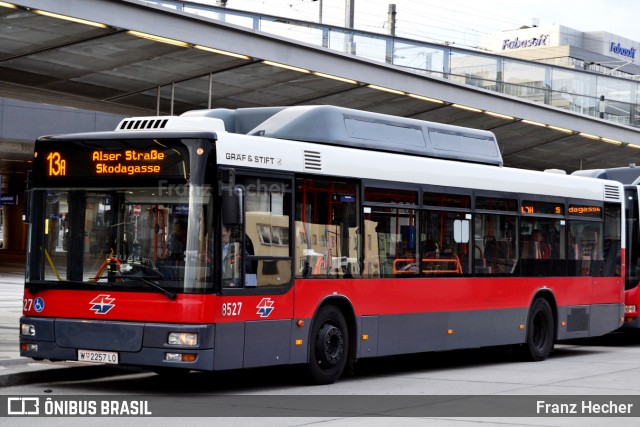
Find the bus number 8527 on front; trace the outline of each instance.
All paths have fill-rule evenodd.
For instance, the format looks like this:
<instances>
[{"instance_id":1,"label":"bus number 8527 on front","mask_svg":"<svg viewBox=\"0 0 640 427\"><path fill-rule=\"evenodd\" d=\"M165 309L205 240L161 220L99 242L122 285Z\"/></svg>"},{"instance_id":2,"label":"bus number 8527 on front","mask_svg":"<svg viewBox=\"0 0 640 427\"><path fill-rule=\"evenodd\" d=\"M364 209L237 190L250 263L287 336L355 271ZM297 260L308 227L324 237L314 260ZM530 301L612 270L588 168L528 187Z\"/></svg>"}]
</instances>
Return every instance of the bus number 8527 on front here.
<instances>
[{"instance_id":1,"label":"bus number 8527 on front","mask_svg":"<svg viewBox=\"0 0 640 427\"><path fill-rule=\"evenodd\" d=\"M242 302L232 302L228 303L223 303L222 306L222 316L226 317L229 316L239 316L241 312L242 306Z\"/></svg>"}]
</instances>

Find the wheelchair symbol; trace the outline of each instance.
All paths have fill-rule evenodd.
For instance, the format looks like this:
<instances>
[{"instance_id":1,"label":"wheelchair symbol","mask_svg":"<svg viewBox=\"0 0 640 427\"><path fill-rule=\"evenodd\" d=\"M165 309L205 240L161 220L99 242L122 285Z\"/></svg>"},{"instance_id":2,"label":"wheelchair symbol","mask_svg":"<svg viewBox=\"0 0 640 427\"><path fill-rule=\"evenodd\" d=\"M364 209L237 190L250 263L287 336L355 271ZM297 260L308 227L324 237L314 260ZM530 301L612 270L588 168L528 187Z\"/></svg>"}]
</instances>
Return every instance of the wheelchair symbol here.
<instances>
[{"instance_id":1,"label":"wheelchair symbol","mask_svg":"<svg viewBox=\"0 0 640 427\"><path fill-rule=\"evenodd\" d=\"M40 312L44 309L45 305L45 304L44 300L40 297L39 297L35 299L34 304L34 308L36 312Z\"/></svg>"}]
</instances>

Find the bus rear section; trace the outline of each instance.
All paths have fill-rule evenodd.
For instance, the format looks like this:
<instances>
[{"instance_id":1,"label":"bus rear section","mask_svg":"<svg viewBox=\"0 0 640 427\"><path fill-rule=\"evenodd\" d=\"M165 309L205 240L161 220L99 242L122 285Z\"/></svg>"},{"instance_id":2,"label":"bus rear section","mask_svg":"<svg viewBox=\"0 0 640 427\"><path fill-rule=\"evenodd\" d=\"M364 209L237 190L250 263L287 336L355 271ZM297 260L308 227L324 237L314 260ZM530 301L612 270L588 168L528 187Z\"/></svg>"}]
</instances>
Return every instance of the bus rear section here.
<instances>
[{"instance_id":1,"label":"bus rear section","mask_svg":"<svg viewBox=\"0 0 640 427\"><path fill-rule=\"evenodd\" d=\"M127 118L116 131L39 138L36 144L29 194L29 241L23 312L20 329L21 355L37 359L70 360L148 367L159 372L173 369L210 371L305 363L314 383L333 383L348 365L362 358L501 345L519 345L530 360L546 360L557 340L602 335L618 328L622 320L625 247L625 213L622 207L622 186L616 182L504 168L492 133L328 106L197 111L178 117Z\"/></svg>"}]
</instances>

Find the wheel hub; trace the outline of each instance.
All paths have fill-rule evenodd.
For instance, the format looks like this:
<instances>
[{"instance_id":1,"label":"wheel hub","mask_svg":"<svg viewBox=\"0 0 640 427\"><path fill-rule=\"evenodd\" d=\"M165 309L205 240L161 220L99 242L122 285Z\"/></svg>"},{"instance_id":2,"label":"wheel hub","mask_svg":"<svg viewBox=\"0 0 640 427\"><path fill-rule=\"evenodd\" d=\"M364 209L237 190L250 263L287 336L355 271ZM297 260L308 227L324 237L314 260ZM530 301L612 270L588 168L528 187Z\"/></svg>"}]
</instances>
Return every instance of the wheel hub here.
<instances>
[{"instance_id":1,"label":"wheel hub","mask_svg":"<svg viewBox=\"0 0 640 427\"><path fill-rule=\"evenodd\" d=\"M326 323L320 331L319 336L320 351L318 352L320 356L320 363L325 363L331 365L335 365L341 360L344 350L344 339L340 329Z\"/></svg>"}]
</instances>

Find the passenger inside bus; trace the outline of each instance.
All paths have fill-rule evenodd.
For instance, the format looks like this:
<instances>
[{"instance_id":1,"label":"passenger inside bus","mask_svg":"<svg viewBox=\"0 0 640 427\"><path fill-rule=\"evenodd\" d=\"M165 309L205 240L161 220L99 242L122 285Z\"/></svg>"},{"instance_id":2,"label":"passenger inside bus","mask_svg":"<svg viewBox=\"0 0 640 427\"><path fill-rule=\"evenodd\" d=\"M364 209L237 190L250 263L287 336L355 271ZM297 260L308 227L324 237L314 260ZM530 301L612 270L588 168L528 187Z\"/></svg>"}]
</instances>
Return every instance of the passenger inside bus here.
<instances>
[{"instance_id":1,"label":"passenger inside bus","mask_svg":"<svg viewBox=\"0 0 640 427\"><path fill-rule=\"evenodd\" d=\"M186 236L187 226L185 222L180 220L175 220L173 224L173 230L167 241L167 256L169 256L175 260L183 260L184 254L186 247Z\"/></svg>"},{"instance_id":2,"label":"passenger inside bus","mask_svg":"<svg viewBox=\"0 0 640 427\"><path fill-rule=\"evenodd\" d=\"M524 259L551 259L551 246L547 242L543 234L540 230L536 229L531 234L529 239L523 239L522 246L522 252L521 257Z\"/></svg>"},{"instance_id":3,"label":"passenger inside bus","mask_svg":"<svg viewBox=\"0 0 640 427\"><path fill-rule=\"evenodd\" d=\"M421 241L421 251L423 258L439 258L439 248L438 243L434 241L432 237L429 235L427 240Z\"/></svg>"},{"instance_id":4,"label":"passenger inside bus","mask_svg":"<svg viewBox=\"0 0 640 427\"><path fill-rule=\"evenodd\" d=\"M536 251L536 259L551 259L551 247L547 241L547 240L541 231L536 229L532 232L532 237Z\"/></svg>"},{"instance_id":5,"label":"passenger inside bus","mask_svg":"<svg viewBox=\"0 0 640 427\"><path fill-rule=\"evenodd\" d=\"M161 271L168 280L181 280L184 268L184 256L186 248L187 225L183 220L175 219L172 226L173 227L172 232L168 237L165 255L163 259Z\"/></svg>"}]
</instances>

